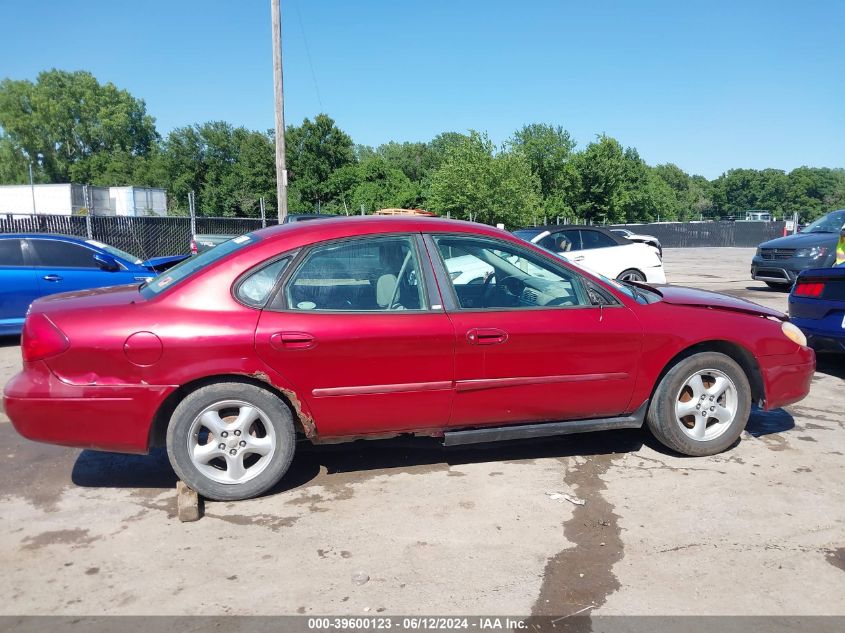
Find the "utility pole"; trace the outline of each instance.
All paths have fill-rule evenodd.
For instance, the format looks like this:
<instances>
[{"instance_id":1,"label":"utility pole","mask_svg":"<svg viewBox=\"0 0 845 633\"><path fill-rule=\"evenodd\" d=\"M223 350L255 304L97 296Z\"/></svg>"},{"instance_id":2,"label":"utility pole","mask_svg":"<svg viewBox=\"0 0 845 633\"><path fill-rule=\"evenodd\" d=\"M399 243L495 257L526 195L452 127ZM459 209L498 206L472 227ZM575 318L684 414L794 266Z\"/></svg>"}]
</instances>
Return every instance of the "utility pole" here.
<instances>
[{"instance_id":1,"label":"utility pole","mask_svg":"<svg viewBox=\"0 0 845 633\"><path fill-rule=\"evenodd\" d=\"M33 177L33 168L32 161L29 161L29 177L31 190L32 200L32 208L33 214L37 214L34 184Z\"/></svg>"},{"instance_id":2,"label":"utility pole","mask_svg":"<svg viewBox=\"0 0 845 633\"><path fill-rule=\"evenodd\" d=\"M278 216L279 224L283 222L288 213L287 196L287 176L285 152L285 133L281 37L281 17L280 0L271 0L272 33L273 43L274 90L275 96L275 133Z\"/></svg>"}]
</instances>

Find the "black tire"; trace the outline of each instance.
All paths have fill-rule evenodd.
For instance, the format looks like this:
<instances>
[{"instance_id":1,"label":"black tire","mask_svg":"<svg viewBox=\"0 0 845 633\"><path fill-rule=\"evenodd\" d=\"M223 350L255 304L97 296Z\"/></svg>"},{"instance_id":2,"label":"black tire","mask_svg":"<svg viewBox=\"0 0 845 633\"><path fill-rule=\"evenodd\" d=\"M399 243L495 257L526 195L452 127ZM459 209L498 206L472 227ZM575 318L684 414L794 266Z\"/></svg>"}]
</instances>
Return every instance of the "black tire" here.
<instances>
[{"instance_id":1,"label":"black tire","mask_svg":"<svg viewBox=\"0 0 845 633\"><path fill-rule=\"evenodd\" d=\"M783 292L787 292L791 289L791 285L787 283L783 283L771 282L765 281L766 285L771 289L778 290Z\"/></svg>"},{"instance_id":2,"label":"black tire","mask_svg":"<svg viewBox=\"0 0 845 633\"><path fill-rule=\"evenodd\" d=\"M227 382L204 386L188 394L175 409L168 426L166 440L167 452L172 466L178 477L190 487L208 499L222 501L242 500L260 495L274 486L286 473L294 455L296 439L292 413L283 401L265 389L249 383ZM256 419L246 431L250 441L256 441L273 448L267 456L239 446L247 443L242 432L235 434L236 424L230 419L245 410L239 407L252 407L258 411ZM226 454L233 450L248 474L240 482L225 483L212 478L229 476L230 461ZM205 446L206 442L217 457L203 466L207 472L202 471L192 458L189 446L189 436L192 442ZM215 409L218 419L224 422L224 437L215 435L198 421L201 414L209 408ZM224 451L215 451L211 444L226 446ZM249 474L251 467L256 467L256 472ZM234 402L238 404L222 405Z\"/></svg>"},{"instance_id":3,"label":"black tire","mask_svg":"<svg viewBox=\"0 0 845 633\"><path fill-rule=\"evenodd\" d=\"M617 276L617 280L621 281L626 280L638 282L645 282L646 278L643 273L636 269L627 269L621 273Z\"/></svg>"},{"instance_id":4,"label":"black tire","mask_svg":"<svg viewBox=\"0 0 845 633\"><path fill-rule=\"evenodd\" d=\"M749 381L743 369L732 359L724 354L713 352L703 352L682 359L665 374L654 393L647 416L648 427L659 441L669 448L679 453L690 456L706 456L720 453L733 445L746 425L750 414L751 402L751 389ZM687 422L688 416L682 421L677 417L676 404L682 396L681 391L689 379L697 373L707 370L715 370L723 374L732 381L736 394L736 412L731 421L727 423L720 435L711 439L698 440L690 436L682 427L691 428Z\"/></svg>"}]
</instances>

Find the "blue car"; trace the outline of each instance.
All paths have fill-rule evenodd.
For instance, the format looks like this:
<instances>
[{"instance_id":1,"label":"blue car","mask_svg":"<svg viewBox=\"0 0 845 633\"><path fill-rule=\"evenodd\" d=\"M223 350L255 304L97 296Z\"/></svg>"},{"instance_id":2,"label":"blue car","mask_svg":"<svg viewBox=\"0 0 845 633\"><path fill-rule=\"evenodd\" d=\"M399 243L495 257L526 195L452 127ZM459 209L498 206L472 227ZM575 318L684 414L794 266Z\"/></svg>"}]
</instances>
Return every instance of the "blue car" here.
<instances>
[{"instance_id":1,"label":"blue car","mask_svg":"<svg viewBox=\"0 0 845 633\"><path fill-rule=\"evenodd\" d=\"M818 351L845 352L845 265L831 268L811 269L802 272L798 277L789 297L789 312L791 321L801 329L807 337L809 345Z\"/></svg>"},{"instance_id":2,"label":"blue car","mask_svg":"<svg viewBox=\"0 0 845 633\"><path fill-rule=\"evenodd\" d=\"M139 284L182 260L188 256L160 257L142 261L129 253L96 241L61 235L33 234L0 234L0 335L18 334L21 330L27 310L32 301L42 296L69 291L124 284Z\"/></svg>"}]
</instances>

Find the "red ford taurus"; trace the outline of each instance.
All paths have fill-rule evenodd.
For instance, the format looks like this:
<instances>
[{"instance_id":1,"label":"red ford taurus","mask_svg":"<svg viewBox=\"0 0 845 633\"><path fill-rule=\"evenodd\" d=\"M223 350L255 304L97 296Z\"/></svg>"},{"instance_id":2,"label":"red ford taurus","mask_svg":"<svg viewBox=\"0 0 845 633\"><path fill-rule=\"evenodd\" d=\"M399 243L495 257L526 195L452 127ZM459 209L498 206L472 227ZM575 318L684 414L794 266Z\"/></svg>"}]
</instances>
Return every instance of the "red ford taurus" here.
<instances>
[{"instance_id":1,"label":"red ford taurus","mask_svg":"<svg viewBox=\"0 0 845 633\"><path fill-rule=\"evenodd\" d=\"M644 421L663 444L686 455L710 455L731 447L746 424L752 402L770 410L802 399L808 392L816 360L801 333L782 313L736 298L680 287L620 283L591 275L534 246L488 226L437 219L351 218L273 227L242 236L184 262L146 284L54 295L34 302L25 324L22 342L24 368L5 388L5 410L20 434L38 441L121 452L141 452L165 443L174 470L187 484L211 499L231 500L251 497L270 489L287 471L299 436L316 443L407 433L440 436L449 445L642 426Z\"/></svg>"}]
</instances>

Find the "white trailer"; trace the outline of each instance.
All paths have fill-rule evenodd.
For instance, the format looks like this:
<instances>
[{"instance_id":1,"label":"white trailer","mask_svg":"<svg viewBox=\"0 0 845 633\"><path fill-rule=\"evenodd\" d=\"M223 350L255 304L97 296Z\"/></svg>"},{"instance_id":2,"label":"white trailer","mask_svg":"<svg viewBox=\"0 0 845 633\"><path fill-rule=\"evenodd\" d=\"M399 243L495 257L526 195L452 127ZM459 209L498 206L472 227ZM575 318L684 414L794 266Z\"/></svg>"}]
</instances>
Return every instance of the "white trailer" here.
<instances>
[{"instance_id":1,"label":"white trailer","mask_svg":"<svg viewBox=\"0 0 845 633\"><path fill-rule=\"evenodd\" d=\"M165 189L136 187L132 186L104 187L67 183L63 184L14 185L0 186L0 214L26 215L33 214L72 215L87 211L93 215L148 216L152 215L165 216L167 212L167 201Z\"/></svg>"}]
</instances>

